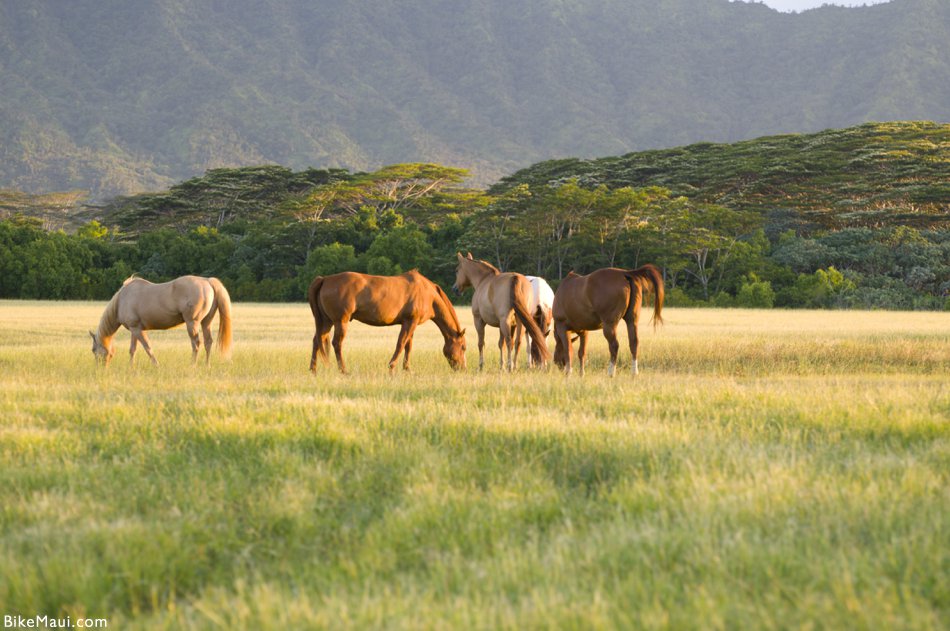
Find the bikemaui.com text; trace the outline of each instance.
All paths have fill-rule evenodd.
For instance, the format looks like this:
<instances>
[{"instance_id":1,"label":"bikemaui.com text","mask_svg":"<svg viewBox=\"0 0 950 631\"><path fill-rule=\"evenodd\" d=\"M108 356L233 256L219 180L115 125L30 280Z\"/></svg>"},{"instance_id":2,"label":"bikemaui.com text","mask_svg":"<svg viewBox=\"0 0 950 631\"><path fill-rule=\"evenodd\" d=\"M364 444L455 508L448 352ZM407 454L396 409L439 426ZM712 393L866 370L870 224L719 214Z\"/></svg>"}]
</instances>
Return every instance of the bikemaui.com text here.
<instances>
[{"instance_id":1,"label":"bikemaui.com text","mask_svg":"<svg viewBox=\"0 0 950 631\"><path fill-rule=\"evenodd\" d=\"M87 618L57 617L42 615L37 615L33 617L26 617L18 615L3 615L3 629L108 629L108 621L104 618Z\"/></svg>"}]
</instances>

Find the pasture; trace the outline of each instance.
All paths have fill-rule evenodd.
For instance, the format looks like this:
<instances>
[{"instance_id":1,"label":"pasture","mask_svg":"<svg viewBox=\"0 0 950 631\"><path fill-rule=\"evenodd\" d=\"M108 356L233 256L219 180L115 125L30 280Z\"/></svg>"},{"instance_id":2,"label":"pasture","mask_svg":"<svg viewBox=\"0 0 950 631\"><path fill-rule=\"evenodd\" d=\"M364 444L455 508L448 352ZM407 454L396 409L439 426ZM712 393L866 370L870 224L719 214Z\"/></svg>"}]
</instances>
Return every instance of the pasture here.
<instances>
[{"instance_id":1,"label":"pasture","mask_svg":"<svg viewBox=\"0 0 950 631\"><path fill-rule=\"evenodd\" d=\"M432 322L416 331L412 374L386 371L399 329L351 325L345 349L350 375L341 376L333 365L307 372L313 324L307 305L234 304L234 359L192 369L190 346L182 329L151 334L159 367L140 354L134 371L128 368L128 332L119 332L116 358L107 370L96 370L86 330L95 328L105 303L0 302L0 614L106 617L114 629L493 628L819 628L940 629L950 620L950 313L664 310L665 327L641 326L640 377L631 378L623 332L618 377L607 379L604 337L592 332L587 376L527 371L505 374L498 369L497 329L489 329L485 372L479 375L470 311L458 310L468 334L468 372L454 374L440 353L442 337Z\"/></svg>"}]
</instances>

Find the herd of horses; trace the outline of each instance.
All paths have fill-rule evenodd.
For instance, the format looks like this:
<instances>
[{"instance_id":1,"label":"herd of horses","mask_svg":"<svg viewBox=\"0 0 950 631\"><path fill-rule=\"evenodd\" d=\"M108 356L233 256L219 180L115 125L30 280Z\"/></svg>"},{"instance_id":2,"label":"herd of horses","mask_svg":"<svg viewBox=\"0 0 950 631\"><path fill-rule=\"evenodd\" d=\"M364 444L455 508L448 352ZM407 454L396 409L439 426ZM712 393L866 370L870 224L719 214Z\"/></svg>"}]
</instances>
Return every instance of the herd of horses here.
<instances>
[{"instance_id":1,"label":"herd of horses","mask_svg":"<svg viewBox=\"0 0 950 631\"><path fill-rule=\"evenodd\" d=\"M634 375L638 373L638 324L645 291L654 293L653 325L661 324L664 295L662 276L655 266L648 264L633 270L602 268L584 276L570 272L553 292L545 279L500 270L487 262L459 253L454 290L458 293L473 287L472 314L478 338L479 370L484 368L485 325L499 328L499 359L501 370L515 370L522 338L527 335L529 346L527 365L544 367L552 357L545 340L553 328L555 341L554 362L568 374L572 373L572 343L579 342L577 360L579 373L584 374L588 332L602 329L611 355L607 374L614 376L619 348L617 329L622 320L626 325ZM308 301L316 324L309 370L316 371L318 358L328 364L331 344L340 372L347 373L342 349L350 320L374 326L401 326L389 369L394 372L401 353L403 369L408 370L414 332L419 325L432 319L444 337L443 353L453 370L465 370L466 337L450 299L438 285L414 270L395 276L379 276L350 272L315 277L308 290ZM218 279L186 276L159 285L134 276L126 280L106 306L96 332L90 331L96 361L107 365L115 353L113 338L121 325L131 332L130 363L140 343L152 362L158 364L145 331L171 328L184 324L192 344L192 361L196 364L203 337L206 364L210 362L212 344L211 321L219 315L218 349L224 354L229 353L232 339L231 300L225 287Z\"/></svg>"}]
</instances>

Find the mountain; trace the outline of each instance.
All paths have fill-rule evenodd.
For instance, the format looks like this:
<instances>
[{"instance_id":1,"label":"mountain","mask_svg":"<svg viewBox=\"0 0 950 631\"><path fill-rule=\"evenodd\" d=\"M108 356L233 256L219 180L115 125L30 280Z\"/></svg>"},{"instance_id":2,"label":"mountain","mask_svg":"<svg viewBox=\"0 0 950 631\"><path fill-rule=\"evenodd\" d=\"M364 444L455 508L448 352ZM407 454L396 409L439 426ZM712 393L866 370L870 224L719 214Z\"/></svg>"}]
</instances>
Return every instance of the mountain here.
<instances>
[{"instance_id":1,"label":"mountain","mask_svg":"<svg viewBox=\"0 0 950 631\"><path fill-rule=\"evenodd\" d=\"M475 184L486 184L515 169L551 157L609 155L701 141L726 142L775 133L806 132L876 120L911 119L950 121L950 4L944 0L902 0L856 9L829 7L785 15L761 5L723 0L270 0L71 0L67 2L24 1L0 3L0 187L34 191L88 189L94 199L163 188L212 168L277 162L293 169L336 167L364 170L395 162L438 162L472 169Z\"/></svg>"}]
</instances>

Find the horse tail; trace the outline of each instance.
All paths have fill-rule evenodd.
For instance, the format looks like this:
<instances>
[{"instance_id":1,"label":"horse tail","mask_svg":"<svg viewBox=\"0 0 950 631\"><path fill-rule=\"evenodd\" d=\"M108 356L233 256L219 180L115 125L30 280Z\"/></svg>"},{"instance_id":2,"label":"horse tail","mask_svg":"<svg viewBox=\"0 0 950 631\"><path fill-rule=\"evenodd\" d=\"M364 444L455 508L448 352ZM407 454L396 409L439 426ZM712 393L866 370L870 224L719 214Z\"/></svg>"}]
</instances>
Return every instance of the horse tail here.
<instances>
[{"instance_id":1,"label":"horse tail","mask_svg":"<svg viewBox=\"0 0 950 631\"><path fill-rule=\"evenodd\" d=\"M512 275L511 302L517 319L528 331L532 340L531 354L533 358L540 359L542 363L546 363L551 357L546 345L543 333L533 318L527 307L529 298L524 290L524 285L520 281L522 277L518 275Z\"/></svg>"},{"instance_id":2,"label":"horse tail","mask_svg":"<svg viewBox=\"0 0 950 631\"><path fill-rule=\"evenodd\" d=\"M230 355L232 343L232 333L231 300L228 292L219 279L213 277L208 280L215 294L215 301L219 317L218 346L220 353L226 357Z\"/></svg>"},{"instance_id":3,"label":"horse tail","mask_svg":"<svg viewBox=\"0 0 950 631\"><path fill-rule=\"evenodd\" d=\"M313 348L310 367L311 372L316 369L316 360L318 356L325 362L328 362L328 355L321 339L321 332L329 328L327 325L329 320L319 305L319 295L324 279L321 275L314 278L308 290L308 299L315 323L315 335L313 339Z\"/></svg>"},{"instance_id":4,"label":"horse tail","mask_svg":"<svg viewBox=\"0 0 950 631\"><path fill-rule=\"evenodd\" d=\"M661 274L658 268L651 264L647 264L639 268L627 271L624 274L630 283L632 291L638 291L642 292L641 286L638 280L642 278L650 283L655 296L654 307L654 311L652 320L655 327L663 322L661 314L665 295L663 279Z\"/></svg>"}]
</instances>

